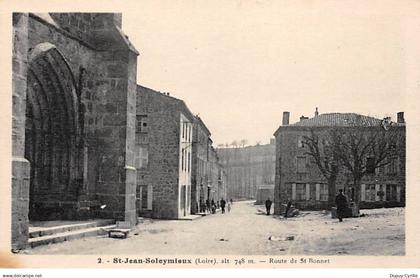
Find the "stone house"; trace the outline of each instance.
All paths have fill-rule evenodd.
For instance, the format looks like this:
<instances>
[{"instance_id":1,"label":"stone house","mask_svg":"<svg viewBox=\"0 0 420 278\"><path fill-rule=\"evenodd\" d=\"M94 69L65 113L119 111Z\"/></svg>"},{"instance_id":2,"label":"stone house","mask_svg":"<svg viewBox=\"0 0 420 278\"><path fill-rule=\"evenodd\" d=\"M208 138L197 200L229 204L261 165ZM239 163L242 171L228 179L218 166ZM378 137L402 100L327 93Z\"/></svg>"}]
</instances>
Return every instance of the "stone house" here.
<instances>
[{"instance_id":1,"label":"stone house","mask_svg":"<svg viewBox=\"0 0 420 278\"><path fill-rule=\"evenodd\" d=\"M172 97L167 93L161 93L142 86L137 86L137 111L136 142L135 146L136 154L136 166L138 170L137 181L137 191L138 214L163 219L177 219L191 214L192 151L193 147L193 130L195 117L182 100Z\"/></svg>"},{"instance_id":2,"label":"stone house","mask_svg":"<svg viewBox=\"0 0 420 278\"><path fill-rule=\"evenodd\" d=\"M136 191L136 170L134 163L136 108L136 75L138 53L122 31L121 14L107 13L52 13L48 14L24 13L13 13L12 88L12 228L12 249L25 248L28 238L28 224L30 220L48 220L81 219L94 216L128 221L132 226L136 221L135 195ZM93 208L106 204L105 209L98 211Z\"/></svg>"},{"instance_id":3,"label":"stone house","mask_svg":"<svg viewBox=\"0 0 420 278\"><path fill-rule=\"evenodd\" d=\"M284 112L282 125L275 131L276 144L275 201L275 214L281 214L282 206L290 199L298 209L328 209L328 186L326 178L321 173L313 158L308 153L308 147L305 143L306 138L315 134L322 142L328 142L329 138L327 137L329 130L341 128L366 135L373 131L383 130L383 120L352 113L339 113L319 114L316 110L314 118L301 117L300 122L289 124L289 112ZM361 181L360 196L360 208L367 208L387 206L405 206L405 124L403 112L399 112L397 118L397 122L391 124L390 128L401 135L401 140L396 143L396 155L392 157L387 165L372 169L364 175ZM353 185L353 177L346 168L340 167L336 182L335 192L342 188L350 201L355 199L355 189ZM366 157L366 166L368 162L372 158Z\"/></svg>"},{"instance_id":4,"label":"stone house","mask_svg":"<svg viewBox=\"0 0 420 278\"><path fill-rule=\"evenodd\" d=\"M203 205L209 197L211 189L210 189L208 181L208 173L209 155L212 142L211 137L210 139L211 134L209 130L205 124L199 116L195 116L194 122L193 135L192 158L192 168L191 191L191 213L194 214L198 213L200 209L200 204Z\"/></svg>"},{"instance_id":5,"label":"stone house","mask_svg":"<svg viewBox=\"0 0 420 278\"><path fill-rule=\"evenodd\" d=\"M213 146L210 146L209 151L208 171L207 169L208 177L208 196L210 201L214 199L214 202L220 201L222 198L226 200L228 197L227 191L226 176L224 169L220 162L218 154L216 150Z\"/></svg>"}]
</instances>

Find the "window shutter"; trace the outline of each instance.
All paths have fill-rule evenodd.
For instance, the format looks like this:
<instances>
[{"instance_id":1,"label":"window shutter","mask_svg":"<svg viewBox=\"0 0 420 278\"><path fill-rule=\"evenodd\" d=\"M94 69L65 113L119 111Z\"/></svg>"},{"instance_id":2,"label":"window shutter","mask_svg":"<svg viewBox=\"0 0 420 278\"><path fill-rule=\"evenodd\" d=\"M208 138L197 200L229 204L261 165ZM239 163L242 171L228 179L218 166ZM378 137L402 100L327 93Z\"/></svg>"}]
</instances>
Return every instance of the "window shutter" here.
<instances>
[{"instance_id":1,"label":"window shutter","mask_svg":"<svg viewBox=\"0 0 420 278\"><path fill-rule=\"evenodd\" d=\"M396 189L397 191L397 195L396 198L397 196L397 201L400 202L401 200L401 186L397 185Z\"/></svg>"},{"instance_id":2,"label":"window shutter","mask_svg":"<svg viewBox=\"0 0 420 278\"><path fill-rule=\"evenodd\" d=\"M378 193L380 190L380 184L376 184L375 187L375 201L380 201L380 195L379 197Z\"/></svg>"},{"instance_id":3,"label":"window shutter","mask_svg":"<svg viewBox=\"0 0 420 278\"><path fill-rule=\"evenodd\" d=\"M316 184L316 200L319 201L320 199L320 184Z\"/></svg>"},{"instance_id":4,"label":"window shutter","mask_svg":"<svg viewBox=\"0 0 420 278\"><path fill-rule=\"evenodd\" d=\"M365 201L365 184L361 184L361 199L359 200L364 201Z\"/></svg>"},{"instance_id":5,"label":"window shutter","mask_svg":"<svg viewBox=\"0 0 420 278\"><path fill-rule=\"evenodd\" d=\"M310 185L308 182L306 185L306 200L310 200Z\"/></svg>"},{"instance_id":6,"label":"window shutter","mask_svg":"<svg viewBox=\"0 0 420 278\"><path fill-rule=\"evenodd\" d=\"M292 200L296 200L296 185L294 182L292 185Z\"/></svg>"},{"instance_id":7,"label":"window shutter","mask_svg":"<svg viewBox=\"0 0 420 278\"><path fill-rule=\"evenodd\" d=\"M150 210L152 209L153 193L153 187L152 185L148 185L147 192L147 209Z\"/></svg>"}]
</instances>

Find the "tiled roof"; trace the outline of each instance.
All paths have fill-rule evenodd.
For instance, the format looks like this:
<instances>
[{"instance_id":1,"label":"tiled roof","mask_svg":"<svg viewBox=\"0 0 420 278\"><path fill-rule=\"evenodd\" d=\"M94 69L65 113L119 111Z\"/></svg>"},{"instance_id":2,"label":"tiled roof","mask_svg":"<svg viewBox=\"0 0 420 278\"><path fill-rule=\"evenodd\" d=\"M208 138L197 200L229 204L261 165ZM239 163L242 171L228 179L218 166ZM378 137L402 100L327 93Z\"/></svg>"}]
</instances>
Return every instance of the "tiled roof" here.
<instances>
[{"instance_id":1,"label":"tiled roof","mask_svg":"<svg viewBox=\"0 0 420 278\"><path fill-rule=\"evenodd\" d=\"M319 127L328 126L381 126L381 120L376 118L371 117L353 113L327 113L325 114L321 114L312 118L302 120L289 126L315 126Z\"/></svg>"}]
</instances>

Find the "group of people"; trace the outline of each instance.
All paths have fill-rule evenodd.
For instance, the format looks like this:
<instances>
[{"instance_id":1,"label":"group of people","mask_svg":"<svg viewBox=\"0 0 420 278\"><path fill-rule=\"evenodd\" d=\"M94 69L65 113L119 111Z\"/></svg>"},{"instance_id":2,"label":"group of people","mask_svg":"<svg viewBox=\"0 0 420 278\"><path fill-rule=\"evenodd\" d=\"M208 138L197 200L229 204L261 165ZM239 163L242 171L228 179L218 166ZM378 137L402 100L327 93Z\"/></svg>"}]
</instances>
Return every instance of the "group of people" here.
<instances>
[{"instance_id":1,"label":"group of people","mask_svg":"<svg viewBox=\"0 0 420 278\"><path fill-rule=\"evenodd\" d=\"M229 213L230 212L233 201L234 200L230 199L230 202L226 202L223 198L219 201L215 202L213 198L211 201L208 199L207 198L206 202L200 201L200 212L204 213L208 212L214 214L216 213L216 209L222 208L221 209L223 214L225 211L226 207Z\"/></svg>"},{"instance_id":2,"label":"group of people","mask_svg":"<svg viewBox=\"0 0 420 278\"><path fill-rule=\"evenodd\" d=\"M348 204L347 197L343 194L343 190L341 188L335 199L335 202L337 210L337 216L339 220L339 222L342 222L348 208ZM265 202L266 212L267 215L270 215L271 208L272 204L272 202L269 197ZM292 202L289 198L284 215L284 218L287 218L289 216L289 212L292 206Z\"/></svg>"},{"instance_id":3,"label":"group of people","mask_svg":"<svg viewBox=\"0 0 420 278\"><path fill-rule=\"evenodd\" d=\"M270 215L272 203L273 203L270 199L269 197L265 202L266 211L266 215ZM292 203L290 199L287 204L286 209L284 216L286 218L288 217L288 213L292 205Z\"/></svg>"}]
</instances>

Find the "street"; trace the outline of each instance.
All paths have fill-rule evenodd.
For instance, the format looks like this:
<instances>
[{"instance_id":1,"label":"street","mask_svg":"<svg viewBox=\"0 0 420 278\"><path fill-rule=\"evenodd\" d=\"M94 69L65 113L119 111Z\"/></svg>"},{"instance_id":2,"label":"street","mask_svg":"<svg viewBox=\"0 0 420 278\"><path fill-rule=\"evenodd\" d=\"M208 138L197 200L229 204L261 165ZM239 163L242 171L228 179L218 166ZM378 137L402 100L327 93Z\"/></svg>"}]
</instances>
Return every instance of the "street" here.
<instances>
[{"instance_id":1,"label":"street","mask_svg":"<svg viewBox=\"0 0 420 278\"><path fill-rule=\"evenodd\" d=\"M341 223L320 211L301 212L299 216L294 218L284 219L277 216L265 215L263 206L255 206L251 200L242 202L234 202L231 213L208 215L192 221L178 220L149 220L139 225L132 231L127 239L117 239L104 236L92 237L56 244L39 247L25 251L29 254L191 254L217 254L266 255L290 255L294 254L305 255L405 255L405 241L404 208L361 210L366 216L358 218L346 219Z\"/></svg>"}]
</instances>

